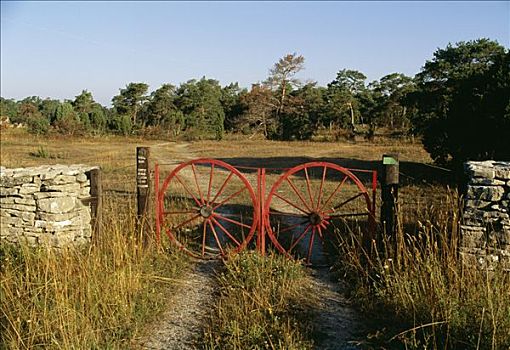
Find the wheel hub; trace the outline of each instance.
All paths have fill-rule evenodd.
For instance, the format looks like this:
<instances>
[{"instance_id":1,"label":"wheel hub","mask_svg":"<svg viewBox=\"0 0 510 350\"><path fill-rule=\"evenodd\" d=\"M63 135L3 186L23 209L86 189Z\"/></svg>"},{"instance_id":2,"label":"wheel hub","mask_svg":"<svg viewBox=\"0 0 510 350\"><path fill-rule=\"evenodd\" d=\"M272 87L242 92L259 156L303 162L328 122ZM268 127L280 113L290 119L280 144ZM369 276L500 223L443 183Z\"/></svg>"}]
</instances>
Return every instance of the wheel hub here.
<instances>
[{"instance_id":1,"label":"wheel hub","mask_svg":"<svg viewBox=\"0 0 510 350\"><path fill-rule=\"evenodd\" d=\"M322 222L322 218L321 215L315 212L309 214L309 220L311 224L315 226L320 224Z\"/></svg>"},{"instance_id":2,"label":"wheel hub","mask_svg":"<svg viewBox=\"0 0 510 350\"><path fill-rule=\"evenodd\" d=\"M213 210L210 206L206 205L205 205L201 207L199 213L200 211L200 215L204 218L207 218L211 216L213 212Z\"/></svg>"}]
</instances>

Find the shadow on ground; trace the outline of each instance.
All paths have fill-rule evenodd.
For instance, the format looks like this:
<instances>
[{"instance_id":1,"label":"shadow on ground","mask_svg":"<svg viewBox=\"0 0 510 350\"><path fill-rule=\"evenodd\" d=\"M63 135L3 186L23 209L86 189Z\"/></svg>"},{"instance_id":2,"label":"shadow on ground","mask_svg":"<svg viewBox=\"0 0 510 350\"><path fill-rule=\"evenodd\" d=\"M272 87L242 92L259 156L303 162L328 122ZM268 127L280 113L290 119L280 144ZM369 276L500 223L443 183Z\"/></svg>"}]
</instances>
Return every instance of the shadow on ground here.
<instances>
[{"instance_id":1,"label":"shadow on ground","mask_svg":"<svg viewBox=\"0 0 510 350\"><path fill-rule=\"evenodd\" d=\"M218 158L221 160L237 168L244 173L252 173L256 172L256 168L266 168L272 172L282 172L289 168L308 162L316 161L333 163L349 169L372 170L377 170L380 174L382 171L382 165L380 160L365 160L350 158L334 158L288 157L238 157L234 158ZM430 184L451 185L455 183L455 178L452 172L427 164L408 161L401 161L400 164L401 185L411 185ZM358 173L356 175L363 181L367 181L370 175Z\"/></svg>"}]
</instances>

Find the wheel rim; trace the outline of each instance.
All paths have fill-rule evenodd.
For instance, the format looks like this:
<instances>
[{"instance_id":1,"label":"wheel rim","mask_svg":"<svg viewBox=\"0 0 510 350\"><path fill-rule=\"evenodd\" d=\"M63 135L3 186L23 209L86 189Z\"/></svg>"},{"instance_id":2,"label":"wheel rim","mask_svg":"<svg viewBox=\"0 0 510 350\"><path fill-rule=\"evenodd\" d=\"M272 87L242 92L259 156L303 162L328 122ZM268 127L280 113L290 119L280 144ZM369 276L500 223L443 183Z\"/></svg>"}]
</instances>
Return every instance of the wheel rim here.
<instances>
[{"instance_id":1,"label":"wheel rim","mask_svg":"<svg viewBox=\"0 0 510 350\"><path fill-rule=\"evenodd\" d=\"M265 204L264 212L267 216L267 233L273 245L278 251L291 257L303 257L308 264L314 264L313 255L320 250L324 251L324 244L336 232L342 229L341 226L351 222L353 217L357 221L372 220L371 213L372 204L367 190L361 181L347 169L332 163L320 162L311 162L294 167L279 177L271 189Z\"/></svg>"},{"instance_id":2,"label":"wheel rim","mask_svg":"<svg viewBox=\"0 0 510 350\"><path fill-rule=\"evenodd\" d=\"M175 168L165 180L159 193L158 200L160 207L160 221L170 241L192 256L205 259L224 257L229 253L236 253L242 250L250 243L256 230L258 219L257 202L256 196L249 182L237 169L222 161L210 159L199 159L184 163Z\"/></svg>"}]
</instances>

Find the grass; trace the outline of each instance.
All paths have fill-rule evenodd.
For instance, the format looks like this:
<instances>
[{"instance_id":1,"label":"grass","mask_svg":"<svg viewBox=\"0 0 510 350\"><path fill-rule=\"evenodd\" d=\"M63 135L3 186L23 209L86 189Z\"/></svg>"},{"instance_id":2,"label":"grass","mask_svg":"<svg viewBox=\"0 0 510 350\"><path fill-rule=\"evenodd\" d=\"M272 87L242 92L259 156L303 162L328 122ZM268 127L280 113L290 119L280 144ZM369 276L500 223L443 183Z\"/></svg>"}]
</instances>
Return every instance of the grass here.
<instances>
[{"instance_id":1,"label":"grass","mask_svg":"<svg viewBox=\"0 0 510 350\"><path fill-rule=\"evenodd\" d=\"M362 251L357 234L351 232L349 237L341 239L340 246L342 259L337 266L351 281L353 298L374 321L370 344L386 348L421 349L510 349L510 273L503 271L485 271L463 264L458 255L459 239L459 196L453 191L448 193L443 202L423 211L421 219L414 218L416 226L403 225L412 218L405 218L401 216L396 239L386 238L378 253L370 258Z\"/></svg>"},{"instance_id":2,"label":"grass","mask_svg":"<svg viewBox=\"0 0 510 350\"><path fill-rule=\"evenodd\" d=\"M226 271L218 277L220 287L219 296L212 315L209 326L204 336L204 348L209 349L312 349L312 343L309 339L310 328L304 318L307 314L303 311L306 304L304 297L306 293L306 274L303 266L282 256L271 254L265 258L255 252L244 252L229 259L225 265Z\"/></svg>"},{"instance_id":3,"label":"grass","mask_svg":"<svg viewBox=\"0 0 510 350\"><path fill-rule=\"evenodd\" d=\"M175 278L190 261L180 253L165 254L154 247L142 248L139 235L135 230L135 203L134 199L135 147L143 142L139 139L116 137L95 138L43 137L31 135L22 130L2 130L0 151L2 167L36 166L44 164L71 164L82 163L101 166L103 173L103 235L95 238L94 244L88 249L57 252L43 249L35 249L24 246L19 247L1 246L0 329L0 349L60 348L100 349L109 348L126 348L132 338L136 338L142 330L166 305L167 297L174 287L168 284L169 278Z\"/></svg>"},{"instance_id":4,"label":"grass","mask_svg":"<svg viewBox=\"0 0 510 350\"><path fill-rule=\"evenodd\" d=\"M367 320L373 320L371 334L361 341L366 348L438 349L508 349L510 345L510 273L482 271L463 267L457 253L458 249L459 199L446 186L430 181L445 177L418 163L430 163L430 158L419 143L380 139L374 143L276 142L241 138L221 141L198 141L185 146L186 155L171 144L158 147L153 156L164 154L166 160L179 161L187 157L215 157L236 165L288 167L316 158L358 168L379 166L383 154L397 152L400 156L403 183L399 192L401 207L397 239L386 239L378 254L368 258L361 249L357 233L351 232L339 241L340 257L337 271L353 286L350 298L364 310ZM152 307L158 308L162 286L149 277L177 273L172 266L180 266L181 258L141 250L131 228L125 226L130 223L133 204L121 197L112 197L111 229L112 236L87 251L58 255L25 249L5 252L2 259L2 308L10 319L2 318L4 347L42 346L89 348L119 347L137 333ZM244 253L227 261L225 274L221 276L218 303L205 336L206 347L211 349L278 348L311 348L313 341L308 319L297 316L303 311L288 306L299 304L305 308L306 284L301 266L277 256L262 258L253 253ZM0 150L2 166L12 167L59 163L84 163L102 165L105 194L112 190L134 192L135 146L160 144L164 141L109 136L102 138L46 138L30 135L20 130L3 131ZM29 156L36 146L43 148L49 155L60 154L60 158ZM267 193L277 175L269 173ZM254 174L248 173L248 178L255 187Z\"/></svg>"},{"instance_id":5,"label":"grass","mask_svg":"<svg viewBox=\"0 0 510 350\"><path fill-rule=\"evenodd\" d=\"M154 247L143 249L140 237L135 234L134 223L134 211L117 212L117 201L112 199L105 202L106 209L104 235L98 238L95 244L83 250L73 249L58 252L41 248L2 246L0 301L1 308L0 323L0 348L11 349L26 349L41 348L60 349L81 348L85 349L126 348L130 340L140 332L146 322L164 307L168 288L159 277L176 277L188 261L180 253L163 254Z\"/></svg>"}]
</instances>

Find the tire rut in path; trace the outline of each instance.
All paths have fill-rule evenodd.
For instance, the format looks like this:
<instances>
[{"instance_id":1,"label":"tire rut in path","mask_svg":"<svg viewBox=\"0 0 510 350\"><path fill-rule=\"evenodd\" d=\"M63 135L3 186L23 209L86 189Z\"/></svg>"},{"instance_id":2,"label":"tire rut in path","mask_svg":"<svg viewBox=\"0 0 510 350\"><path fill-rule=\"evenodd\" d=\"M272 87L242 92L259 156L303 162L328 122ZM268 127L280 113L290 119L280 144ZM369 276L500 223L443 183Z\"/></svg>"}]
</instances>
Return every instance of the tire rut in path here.
<instances>
[{"instance_id":1,"label":"tire rut in path","mask_svg":"<svg viewBox=\"0 0 510 350\"><path fill-rule=\"evenodd\" d=\"M214 305L214 292L217 286L216 273L221 267L221 261L199 261L190 272L181 277L182 281L168 301L168 307L148 331L144 338L138 342L141 349L160 350L166 349L173 350L180 350L195 349L199 348L199 340L202 335L207 322L207 317Z\"/></svg>"}]
</instances>

